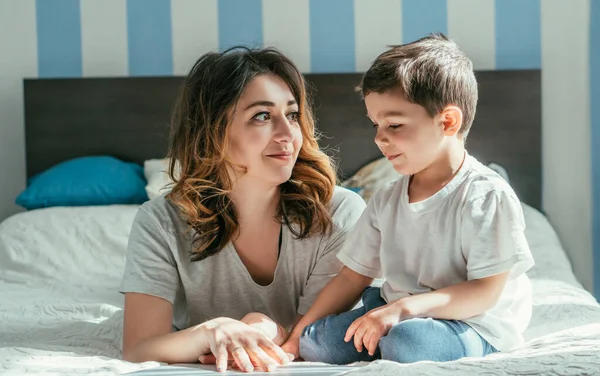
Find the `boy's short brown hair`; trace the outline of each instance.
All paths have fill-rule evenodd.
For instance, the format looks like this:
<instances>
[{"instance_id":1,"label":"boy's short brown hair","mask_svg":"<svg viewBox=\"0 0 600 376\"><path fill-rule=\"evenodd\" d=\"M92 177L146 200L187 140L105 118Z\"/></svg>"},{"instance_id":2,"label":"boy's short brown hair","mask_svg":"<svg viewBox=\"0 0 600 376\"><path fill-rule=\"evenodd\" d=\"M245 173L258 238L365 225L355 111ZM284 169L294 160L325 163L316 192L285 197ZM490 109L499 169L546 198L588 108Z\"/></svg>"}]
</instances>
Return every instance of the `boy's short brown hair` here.
<instances>
[{"instance_id":1,"label":"boy's short brown hair","mask_svg":"<svg viewBox=\"0 0 600 376\"><path fill-rule=\"evenodd\" d=\"M465 139L474 119L478 97L478 88L471 61L463 51L456 44L441 33L435 33L411 43L395 46L378 56L363 77L358 90L362 92L363 97L373 92L380 93L399 88L410 102L423 106L431 117L437 116L447 105L455 105L463 111L463 123L458 133Z\"/></svg>"}]
</instances>

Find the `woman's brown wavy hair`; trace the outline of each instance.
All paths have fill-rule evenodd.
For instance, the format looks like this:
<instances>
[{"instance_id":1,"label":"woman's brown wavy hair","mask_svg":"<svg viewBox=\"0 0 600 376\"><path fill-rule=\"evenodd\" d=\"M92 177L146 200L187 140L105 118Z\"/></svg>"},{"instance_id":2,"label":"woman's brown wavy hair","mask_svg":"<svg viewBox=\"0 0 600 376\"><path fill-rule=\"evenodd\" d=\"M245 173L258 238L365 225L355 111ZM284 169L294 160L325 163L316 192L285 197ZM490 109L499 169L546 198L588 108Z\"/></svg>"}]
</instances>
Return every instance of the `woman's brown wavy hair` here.
<instances>
[{"instance_id":1,"label":"woman's brown wavy hair","mask_svg":"<svg viewBox=\"0 0 600 376\"><path fill-rule=\"evenodd\" d=\"M327 207L332 197L336 181L335 168L330 158L319 149L311 106L303 76L291 60L273 48L257 49L235 47L221 53L210 52L204 55L197 61L186 78L173 113L169 153L170 161L169 173L175 184L167 197L180 208L195 236L191 257L192 261L199 261L217 253L224 248L238 229L235 206L228 195L232 188L232 182L227 171L237 166L228 158L228 130L235 107L246 85L256 76L266 74L276 75L287 83L299 107L299 121L303 137L302 145L290 179L280 185L281 197L277 218L298 238L304 238L316 233L329 233L333 224Z\"/></svg>"}]
</instances>

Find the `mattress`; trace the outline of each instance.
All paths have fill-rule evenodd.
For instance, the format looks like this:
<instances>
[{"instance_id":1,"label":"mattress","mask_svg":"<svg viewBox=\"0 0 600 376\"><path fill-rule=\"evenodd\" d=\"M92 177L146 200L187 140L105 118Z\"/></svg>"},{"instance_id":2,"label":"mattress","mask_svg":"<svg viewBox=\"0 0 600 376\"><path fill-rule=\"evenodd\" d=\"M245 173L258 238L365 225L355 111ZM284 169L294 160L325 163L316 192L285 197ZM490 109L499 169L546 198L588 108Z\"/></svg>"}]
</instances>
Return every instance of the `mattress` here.
<instances>
[{"instance_id":1,"label":"mattress","mask_svg":"<svg viewBox=\"0 0 600 376\"><path fill-rule=\"evenodd\" d=\"M218 374L205 366L168 366L155 362L136 364L120 360L123 297L117 292L123 268L128 234L137 206L106 206L102 207L50 208L17 214L0 223L0 375L42 374L47 375L108 375L130 373L136 375L195 375ZM480 359L466 359L445 363L426 362L404 365L383 361L342 366L296 363L281 369L276 373L297 376L307 374L332 375L443 375L466 374L476 375L594 374L600 367L600 305L577 281L561 244L547 219L534 209L524 205L527 228L526 234L537 264L529 273L534 291L533 319L525 335L527 342L524 348L508 353L496 354Z\"/></svg>"}]
</instances>

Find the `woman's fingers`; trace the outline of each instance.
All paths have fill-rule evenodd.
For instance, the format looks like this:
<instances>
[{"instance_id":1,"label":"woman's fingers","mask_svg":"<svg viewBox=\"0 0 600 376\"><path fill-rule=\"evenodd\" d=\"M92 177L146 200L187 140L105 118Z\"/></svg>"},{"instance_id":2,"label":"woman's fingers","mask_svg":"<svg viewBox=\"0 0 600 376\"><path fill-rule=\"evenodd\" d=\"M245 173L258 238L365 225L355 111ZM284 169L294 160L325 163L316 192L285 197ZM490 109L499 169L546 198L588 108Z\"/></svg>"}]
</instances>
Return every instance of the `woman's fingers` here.
<instances>
[{"instance_id":1,"label":"woman's fingers","mask_svg":"<svg viewBox=\"0 0 600 376\"><path fill-rule=\"evenodd\" d=\"M246 350L241 344L236 346L232 346L231 353L238 367L239 368L244 371L249 372L253 371L254 367Z\"/></svg>"},{"instance_id":2,"label":"woman's fingers","mask_svg":"<svg viewBox=\"0 0 600 376\"><path fill-rule=\"evenodd\" d=\"M271 341L263 341L260 345L270 357L278 362L279 364L284 365L288 363L293 360L294 354L290 354L286 353L283 349ZM292 359L289 358L292 357Z\"/></svg>"},{"instance_id":3,"label":"woman's fingers","mask_svg":"<svg viewBox=\"0 0 600 376\"><path fill-rule=\"evenodd\" d=\"M215 360L217 371L222 372L226 371L227 370L228 360L228 352L226 346L222 345L220 345L217 350L216 353L216 358Z\"/></svg>"},{"instance_id":4,"label":"woman's fingers","mask_svg":"<svg viewBox=\"0 0 600 376\"><path fill-rule=\"evenodd\" d=\"M216 362L216 358L211 352L210 354L202 355L199 358L200 363L205 364L215 364Z\"/></svg>"},{"instance_id":5,"label":"woman's fingers","mask_svg":"<svg viewBox=\"0 0 600 376\"><path fill-rule=\"evenodd\" d=\"M253 360L257 363L260 368L267 371L272 371L276 369L279 365L277 361L272 357L267 354L262 348L258 346L254 346L248 350L248 352Z\"/></svg>"}]
</instances>

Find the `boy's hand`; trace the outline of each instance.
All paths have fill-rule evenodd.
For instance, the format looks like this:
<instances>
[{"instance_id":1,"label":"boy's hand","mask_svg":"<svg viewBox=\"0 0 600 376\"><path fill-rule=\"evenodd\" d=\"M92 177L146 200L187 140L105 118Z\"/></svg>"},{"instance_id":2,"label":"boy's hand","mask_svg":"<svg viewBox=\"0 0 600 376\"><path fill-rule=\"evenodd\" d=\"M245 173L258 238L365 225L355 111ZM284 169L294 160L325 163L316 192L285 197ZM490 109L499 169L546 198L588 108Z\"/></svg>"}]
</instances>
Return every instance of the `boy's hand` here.
<instances>
[{"instance_id":1,"label":"boy's hand","mask_svg":"<svg viewBox=\"0 0 600 376\"><path fill-rule=\"evenodd\" d=\"M378 346L379 340L388 333L392 326L400 322L401 318L397 305L391 304L387 304L383 306L372 310L363 316L354 321L348 329L344 338L345 342L349 342L354 335L354 343L358 352L362 352L363 346L368 350L369 355L373 356Z\"/></svg>"},{"instance_id":2,"label":"boy's hand","mask_svg":"<svg viewBox=\"0 0 600 376\"><path fill-rule=\"evenodd\" d=\"M299 338L295 336L290 336L288 339L281 347L283 351L293 356L292 360L300 358L299 357Z\"/></svg>"}]
</instances>

